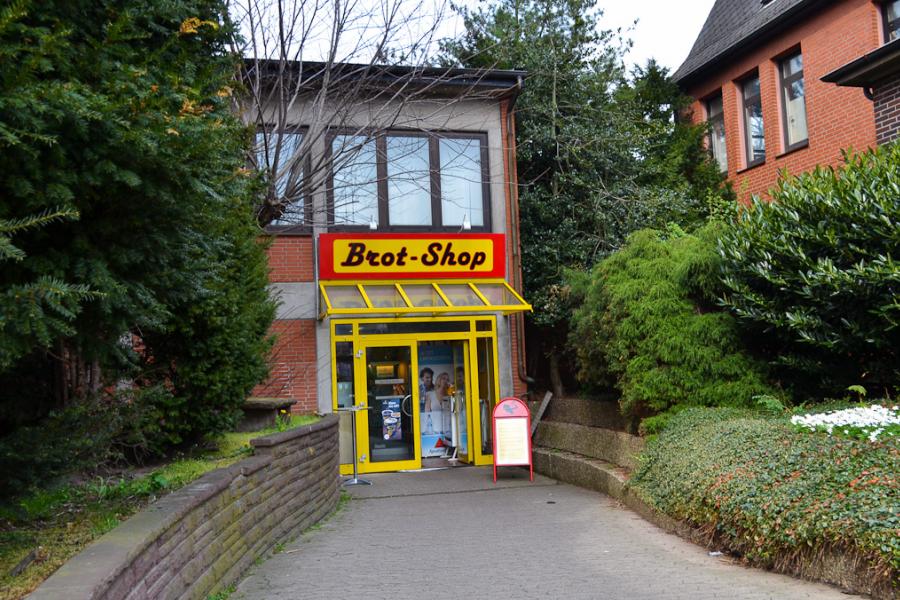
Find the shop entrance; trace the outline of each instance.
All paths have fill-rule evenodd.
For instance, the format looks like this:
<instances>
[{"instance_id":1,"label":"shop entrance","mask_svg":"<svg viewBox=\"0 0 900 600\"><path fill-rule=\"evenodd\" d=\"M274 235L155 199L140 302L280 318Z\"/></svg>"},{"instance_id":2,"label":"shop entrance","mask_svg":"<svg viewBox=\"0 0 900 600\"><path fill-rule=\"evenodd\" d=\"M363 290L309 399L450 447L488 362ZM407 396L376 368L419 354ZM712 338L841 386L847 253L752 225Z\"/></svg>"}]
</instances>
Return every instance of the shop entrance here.
<instances>
[{"instance_id":1,"label":"shop entrance","mask_svg":"<svg viewBox=\"0 0 900 600\"><path fill-rule=\"evenodd\" d=\"M352 431L350 419L356 418L356 447L360 473L417 469L447 459L478 465L492 464L489 413L499 397L496 357L496 331L493 317L456 319L334 320L332 327L334 408L364 407L357 413L341 412L341 473L352 473Z\"/></svg>"}]
</instances>

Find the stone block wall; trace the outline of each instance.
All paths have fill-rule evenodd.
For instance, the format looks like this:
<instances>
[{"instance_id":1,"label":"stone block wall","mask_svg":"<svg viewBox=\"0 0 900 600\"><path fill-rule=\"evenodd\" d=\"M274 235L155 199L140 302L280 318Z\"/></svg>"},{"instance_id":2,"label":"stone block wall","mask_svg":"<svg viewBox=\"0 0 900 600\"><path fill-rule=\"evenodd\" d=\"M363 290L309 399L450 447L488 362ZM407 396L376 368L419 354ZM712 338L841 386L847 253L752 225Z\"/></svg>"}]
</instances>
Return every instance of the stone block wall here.
<instances>
[{"instance_id":1,"label":"stone block wall","mask_svg":"<svg viewBox=\"0 0 900 600\"><path fill-rule=\"evenodd\" d=\"M78 598L112 600L137 599L201 599L228 586L277 542L316 523L335 508L339 499L338 418L331 414L315 424L253 440L254 456L231 466L208 473L196 481L154 503L85 549L48 578L30 597L39 600Z\"/></svg>"}]
</instances>

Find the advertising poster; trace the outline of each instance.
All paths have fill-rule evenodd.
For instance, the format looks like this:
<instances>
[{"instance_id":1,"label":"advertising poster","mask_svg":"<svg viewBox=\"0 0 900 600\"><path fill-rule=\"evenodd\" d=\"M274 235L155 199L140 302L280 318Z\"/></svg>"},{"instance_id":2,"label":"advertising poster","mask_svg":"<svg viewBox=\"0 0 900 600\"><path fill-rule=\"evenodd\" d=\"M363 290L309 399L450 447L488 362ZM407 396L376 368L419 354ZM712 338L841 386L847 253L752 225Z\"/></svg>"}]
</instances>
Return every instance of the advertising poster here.
<instances>
[{"instance_id":1,"label":"advertising poster","mask_svg":"<svg viewBox=\"0 0 900 600\"><path fill-rule=\"evenodd\" d=\"M390 441L402 441L401 410L401 399L397 398L383 400L382 405L383 429L383 439Z\"/></svg>"},{"instance_id":2,"label":"advertising poster","mask_svg":"<svg viewBox=\"0 0 900 600\"><path fill-rule=\"evenodd\" d=\"M458 342L437 342L433 343L420 343L418 354L419 377L420 426L422 454L423 458L445 456L453 445L452 432L451 391L456 383L455 379L464 379L463 344ZM458 383L464 386L464 381Z\"/></svg>"}]
</instances>

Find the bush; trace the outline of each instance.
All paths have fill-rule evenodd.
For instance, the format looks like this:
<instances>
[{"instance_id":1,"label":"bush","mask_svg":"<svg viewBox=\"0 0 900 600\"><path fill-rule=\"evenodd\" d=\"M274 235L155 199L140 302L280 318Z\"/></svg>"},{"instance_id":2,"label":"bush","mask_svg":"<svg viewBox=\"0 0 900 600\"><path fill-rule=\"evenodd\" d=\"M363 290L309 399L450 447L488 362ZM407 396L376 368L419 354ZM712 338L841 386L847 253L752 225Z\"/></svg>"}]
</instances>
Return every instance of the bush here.
<instances>
[{"instance_id":1,"label":"bush","mask_svg":"<svg viewBox=\"0 0 900 600\"><path fill-rule=\"evenodd\" d=\"M900 517L895 510L900 504L897 481L900 470L900 440L891 437L878 442L831 437L824 433L796 432L785 415L766 416L743 409L689 409L672 418L664 432L649 444L630 484L649 503L674 518L685 520L711 533L711 539L743 555L757 565L789 570L832 549L851 553L850 558L862 558L868 563L874 587L887 587L900 576Z\"/></svg>"},{"instance_id":2,"label":"bush","mask_svg":"<svg viewBox=\"0 0 900 600\"><path fill-rule=\"evenodd\" d=\"M770 203L756 198L723 232L720 243L726 292L725 304L753 330L772 339L770 352L783 367L785 380L809 394L838 395L850 384L863 384L869 389L889 392L900 385L900 285L900 144L846 157L846 165L839 169L825 168L780 182Z\"/></svg>"},{"instance_id":3,"label":"bush","mask_svg":"<svg viewBox=\"0 0 900 600\"><path fill-rule=\"evenodd\" d=\"M622 249L597 265L590 275L573 276L573 294L581 305L574 313L570 342L576 354L580 380L589 385L614 387L621 391L621 407L625 415L637 418L691 405L714 406L749 406L754 395L774 393L764 382L762 366L743 353L734 318L714 306L719 289L718 274L719 260L715 250L716 225L708 225L694 236L676 230L668 237L657 231L645 230L634 234ZM643 423L650 430L659 425L658 419Z\"/></svg>"},{"instance_id":4,"label":"bush","mask_svg":"<svg viewBox=\"0 0 900 600\"><path fill-rule=\"evenodd\" d=\"M0 499L7 498L42 484L46 485L53 478L72 470L93 467L119 455L114 448L115 442L123 440L123 432L132 417L129 408L135 405L108 401L101 401L91 398L60 411L51 413L37 425L21 427L0 439Z\"/></svg>"}]
</instances>

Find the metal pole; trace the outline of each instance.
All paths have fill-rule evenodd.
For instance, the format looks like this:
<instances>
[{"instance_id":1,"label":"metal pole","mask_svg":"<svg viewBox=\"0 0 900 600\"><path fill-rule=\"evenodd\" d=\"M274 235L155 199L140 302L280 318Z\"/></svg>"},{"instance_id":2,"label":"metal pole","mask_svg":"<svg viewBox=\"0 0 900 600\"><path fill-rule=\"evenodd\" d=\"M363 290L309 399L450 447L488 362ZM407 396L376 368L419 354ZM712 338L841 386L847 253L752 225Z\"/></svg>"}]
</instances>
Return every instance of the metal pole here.
<instances>
[{"instance_id":1,"label":"metal pole","mask_svg":"<svg viewBox=\"0 0 900 600\"><path fill-rule=\"evenodd\" d=\"M353 477L344 481L343 485L347 486L356 485L372 485L370 481L365 480L358 478L358 460L357 437L356 433L357 427L356 423L357 413L362 409L355 406L347 410L351 416L352 445L353 457Z\"/></svg>"}]
</instances>

